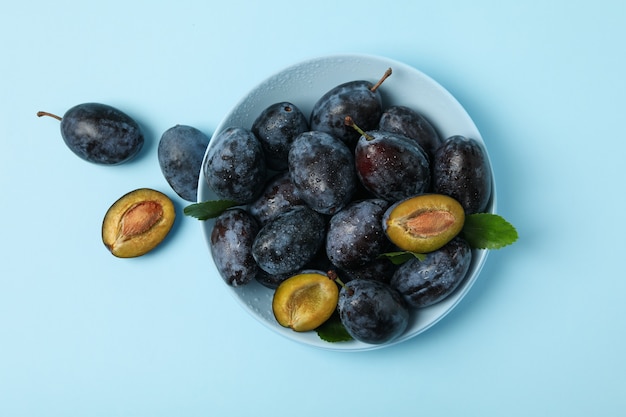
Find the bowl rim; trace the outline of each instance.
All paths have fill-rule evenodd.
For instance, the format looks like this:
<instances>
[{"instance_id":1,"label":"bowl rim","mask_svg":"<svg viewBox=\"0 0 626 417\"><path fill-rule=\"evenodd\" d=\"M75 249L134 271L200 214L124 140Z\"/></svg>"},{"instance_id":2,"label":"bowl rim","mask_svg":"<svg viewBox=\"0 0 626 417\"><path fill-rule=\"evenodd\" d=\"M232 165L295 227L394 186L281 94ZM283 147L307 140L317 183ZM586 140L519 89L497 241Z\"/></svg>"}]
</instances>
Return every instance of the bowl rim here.
<instances>
[{"instance_id":1,"label":"bowl rim","mask_svg":"<svg viewBox=\"0 0 626 417\"><path fill-rule=\"evenodd\" d=\"M453 95L433 78L419 70L403 62L383 56L370 54L348 53L346 54L333 54L315 57L296 62L273 73L258 83L243 96L236 103L223 117L213 133L213 138L217 134L233 124L232 120L243 117L250 118L250 109L247 103L278 82L281 77L310 67L319 68L328 63L369 63L384 64L393 68L393 73L402 73L420 80L436 92L451 112L462 118L461 124L471 126L472 138L478 141L483 148L492 174L492 190L487 212L496 213L497 195L495 177L489 153L481 134L466 110ZM276 322L269 322L267 317L263 317L256 307L245 301L240 294L247 287L264 292L266 295L273 291L256 282L252 282L244 287L232 287L223 280L217 270L213 271L237 303L250 315L265 327L285 338L312 347L329 351L349 352L374 350L394 346L416 337L436 325L457 307L471 289L481 273L490 251L473 249L473 257L470 269L460 286L445 300L445 307L441 313L424 325L412 332L407 331L395 339L383 344L368 344L356 341L332 343L323 341L315 333L315 338L303 338L301 334L281 326ZM207 201L211 192L208 188L204 179L204 168L200 169L197 202ZM211 253L210 233L213 220L202 221L202 230L213 268L214 262ZM210 141L205 152L205 157L214 142Z\"/></svg>"}]
</instances>

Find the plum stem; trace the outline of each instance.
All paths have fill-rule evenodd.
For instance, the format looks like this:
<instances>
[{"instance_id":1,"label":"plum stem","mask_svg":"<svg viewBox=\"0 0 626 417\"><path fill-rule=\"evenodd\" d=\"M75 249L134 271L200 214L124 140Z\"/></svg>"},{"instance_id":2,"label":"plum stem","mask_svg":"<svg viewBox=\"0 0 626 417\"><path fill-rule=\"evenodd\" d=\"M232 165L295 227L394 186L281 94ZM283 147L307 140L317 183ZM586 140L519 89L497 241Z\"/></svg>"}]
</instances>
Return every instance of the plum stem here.
<instances>
[{"instance_id":1,"label":"plum stem","mask_svg":"<svg viewBox=\"0 0 626 417\"><path fill-rule=\"evenodd\" d=\"M353 295L354 291L343 282L339 277L335 270L329 270L327 273L328 277L332 280L336 282L339 286L343 288L347 291L349 295Z\"/></svg>"},{"instance_id":2,"label":"plum stem","mask_svg":"<svg viewBox=\"0 0 626 417\"><path fill-rule=\"evenodd\" d=\"M392 69L390 68L388 68L383 75L379 81L374 85L370 88L370 91L375 92L382 84L392 73Z\"/></svg>"},{"instance_id":3,"label":"plum stem","mask_svg":"<svg viewBox=\"0 0 626 417\"><path fill-rule=\"evenodd\" d=\"M357 132L363 136L369 141L374 140L374 138L370 135L361 129L354 121L351 116L346 116L344 120L344 124L347 126L351 127L357 131Z\"/></svg>"},{"instance_id":4,"label":"plum stem","mask_svg":"<svg viewBox=\"0 0 626 417\"><path fill-rule=\"evenodd\" d=\"M37 114L38 117L47 116L54 118L60 121L62 120L62 117L56 115L48 112L42 111L38 111Z\"/></svg>"}]
</instances>

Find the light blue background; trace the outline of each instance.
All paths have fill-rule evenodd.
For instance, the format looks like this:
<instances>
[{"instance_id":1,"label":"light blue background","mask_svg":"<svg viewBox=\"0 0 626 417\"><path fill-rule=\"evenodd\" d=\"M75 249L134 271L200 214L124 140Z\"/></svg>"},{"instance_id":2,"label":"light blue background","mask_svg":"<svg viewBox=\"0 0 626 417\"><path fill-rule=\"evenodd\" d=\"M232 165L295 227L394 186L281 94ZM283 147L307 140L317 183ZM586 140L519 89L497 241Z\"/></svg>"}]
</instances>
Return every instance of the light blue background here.
<instances>
[{"instance_id":1,"label":"light blue background","mask_svg":"<svg viewBox=\"0 0 626 417\"><path fill-rule=\"evenodd\" d=\"M197 2L180 0L167 4L147 1L71 2L60 0L7 3L0 14L0 191L0 415L8 417L63 416L152 416L328 415L347 416L621 416L626 412L626 302L624 202L626 59L626 6L621 1L345 1ZM210 134L229 109L252 87L273 73L302 59L344 52L375 54L406 62L433 77L456 96L476 122L489 149L496 175L499 212L519 229L519 243L491 254L479 279L463 303L434 328L399 346L365 353L331 353L296 344L264 329L235 303L211 269L198 221L180 216L170 237L156 252L130 261L112 257L100 242L100 224L107 207L122 194L139 187L152 187L171 194L180 212L186 203L171 192L159 169L155 151L161 133L177 123L193 125ZM85 101L99 101L124 109L141 123L148 137L146 146L136 161L117 167L96 167L75 157L62 142L56 120L36 118L39 109L61 114L71 106Z\"/></svg>"}]
</instances>

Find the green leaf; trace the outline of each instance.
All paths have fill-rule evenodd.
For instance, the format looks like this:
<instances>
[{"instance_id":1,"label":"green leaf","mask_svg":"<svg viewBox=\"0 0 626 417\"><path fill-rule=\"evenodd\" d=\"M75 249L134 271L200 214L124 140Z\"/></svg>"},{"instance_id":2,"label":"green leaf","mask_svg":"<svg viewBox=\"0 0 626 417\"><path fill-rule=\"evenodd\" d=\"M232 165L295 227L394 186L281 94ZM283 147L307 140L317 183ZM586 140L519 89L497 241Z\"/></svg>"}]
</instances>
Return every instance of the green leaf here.
<instances>
[{"instance_id":1,"label":"green leaf","mask_svg":"<svg viewBox=\"0 0 626 417\"><path fill-rule=\"evenodd\" d=\"M183 209L184 214L191 217L194 217L200 220L205 220L217 217L227 209L239 205L236 202L228 200L215 200L211 201L190 204Z\"/></svg>"},{"instance_id":2,"label":"green leaf","mask_svg":"<svg viewBox=\"0 0 626 417\"><path fill-rule=\"evenodd\" d=\"M418 260L422 261L426 258L425 254L418 253L407 251L400 251L396 252L383 253L377 257L379 258L384 258L388 259L395 265L400 265L404 263L413 258L417 258Z\"/></svg>"},{"instance_id":3,"label":"green leaf","mask_svg":"<svg viewBox=\"0 0 626 417\"><path fill-rule=\"evenodd\" d=\"M336 310L335 313L324 323L316 329L318 336L323 340L330 343L343 342L352 340L352 338L346 330L341 321Z\"/></svg>"},{"instance_id":4,"label":"green leaf","mask_svg":"<svg viewBox=\"0 0 626 417\"><path fill-rule=\"evenodd\" d=\"M502 217L496 214L486 213L477 213L466 216L464 226L461 233L462 237L467 241L472 248L479 249L499 249L515 242L518 238L517 230L508 222Z\"/></svg>"}]
</instances>

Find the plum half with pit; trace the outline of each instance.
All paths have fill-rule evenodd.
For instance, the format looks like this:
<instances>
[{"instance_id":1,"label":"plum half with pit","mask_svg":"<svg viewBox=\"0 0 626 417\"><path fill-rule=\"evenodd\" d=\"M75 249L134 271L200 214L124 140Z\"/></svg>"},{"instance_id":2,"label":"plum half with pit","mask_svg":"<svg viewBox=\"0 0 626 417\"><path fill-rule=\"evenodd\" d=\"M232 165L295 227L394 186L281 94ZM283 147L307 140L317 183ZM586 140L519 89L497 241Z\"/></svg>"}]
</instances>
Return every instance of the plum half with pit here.
<instances>
[{"instance_id":1,"label":"plum half with pit","mask_svg":"<svg viewBox=\"0 0 626 417\"><path fill-rule=\"evenodd\" d=\"M402 250L418 253L428 253L440 248L460 233L465 223L465 213L460 203L451 197L441 194L431 194L418 195L397 202L388 208L383 217L383 229L390 241Z\"/></svg>"},{"instance_id":2,"label":"plum half with pit","mask_svg":"<svg viewBox=\"0 0 626 417\"><path fill-rule=\"evenodd\" d=\"M272 301L272 309L274 316L279 324L298 332L310 331L318 327L328 320L335 311L337 306L339 291L338 286L332 277L322 271L314 270L304 270L288 278L280 284L274 293Z\"/></svg>"}]
</instances>

